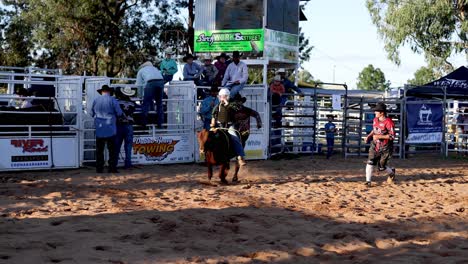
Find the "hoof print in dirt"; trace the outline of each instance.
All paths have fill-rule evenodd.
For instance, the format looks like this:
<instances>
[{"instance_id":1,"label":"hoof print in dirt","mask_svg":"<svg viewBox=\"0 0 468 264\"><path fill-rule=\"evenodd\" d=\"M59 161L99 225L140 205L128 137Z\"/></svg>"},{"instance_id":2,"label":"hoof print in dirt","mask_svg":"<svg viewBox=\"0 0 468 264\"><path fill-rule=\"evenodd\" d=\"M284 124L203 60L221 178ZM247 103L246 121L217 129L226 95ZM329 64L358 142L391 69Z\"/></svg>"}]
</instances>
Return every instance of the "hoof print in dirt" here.
<instances>
[{"instance_id":1,"label":"hoof print in dirt","mask_svg":"<svg viewBox=\"0 0 468 264\"><path fill-rule=\"evenodd\" d=\"M93 248L97 251L106 251L110 250L110 247L106 246L96 246Z\"/></svg>"}]
</instances>

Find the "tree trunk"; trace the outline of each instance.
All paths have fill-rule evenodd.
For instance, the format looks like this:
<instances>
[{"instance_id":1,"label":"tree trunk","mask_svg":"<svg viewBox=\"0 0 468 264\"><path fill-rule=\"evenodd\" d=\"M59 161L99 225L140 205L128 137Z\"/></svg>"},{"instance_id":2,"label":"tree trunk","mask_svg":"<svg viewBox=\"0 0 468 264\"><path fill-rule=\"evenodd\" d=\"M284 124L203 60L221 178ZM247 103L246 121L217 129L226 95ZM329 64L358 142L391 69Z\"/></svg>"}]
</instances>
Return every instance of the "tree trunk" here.
<instances>
[{"instance_id":1,"label":"tree trunk","mask_svg":"<svg viewBox=\"0 0 468 264\"><path fill-rule=\"evenodd\" d=\"M194 51L194 29L193 25L195 16L194 9L194 0L189 0L189 4L188 9L189 9L188 20L188 51L189 53L193 53Z\"/></svg>"}]
</instances>

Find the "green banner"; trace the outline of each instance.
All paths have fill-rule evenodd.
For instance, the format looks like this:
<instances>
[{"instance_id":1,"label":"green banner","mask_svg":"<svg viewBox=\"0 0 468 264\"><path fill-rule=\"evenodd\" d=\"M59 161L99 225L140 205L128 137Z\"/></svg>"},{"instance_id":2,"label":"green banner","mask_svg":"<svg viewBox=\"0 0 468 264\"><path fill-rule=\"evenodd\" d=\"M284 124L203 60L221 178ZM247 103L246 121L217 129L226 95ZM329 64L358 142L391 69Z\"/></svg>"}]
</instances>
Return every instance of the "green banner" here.
<instances>
[{"instance_id":1,"label":"green banner","mask_svg":"<svg viewBox=\"0 0 468 264\"><path fill-rule=\"evenodd\" d=\"M195 52L230 52L234 51L247 52L259 52L264 50L264 33L263 29L243 29L241 30L224 30L202 31L195 31L194 46Z\"/></svg>"},{"instance_id":2,"label":"green banner","mask_svg":"<svg viewBox=\"0 0 468 264\"><path fill-rule=\"evenodd\" d=\"M299 36L297 35L291 34L284 32L277 31L266 29L265 36L265 51L264 56L272 60L281 62L294 63L298 63L299 49Z\"/></svg>"}]
</instances>

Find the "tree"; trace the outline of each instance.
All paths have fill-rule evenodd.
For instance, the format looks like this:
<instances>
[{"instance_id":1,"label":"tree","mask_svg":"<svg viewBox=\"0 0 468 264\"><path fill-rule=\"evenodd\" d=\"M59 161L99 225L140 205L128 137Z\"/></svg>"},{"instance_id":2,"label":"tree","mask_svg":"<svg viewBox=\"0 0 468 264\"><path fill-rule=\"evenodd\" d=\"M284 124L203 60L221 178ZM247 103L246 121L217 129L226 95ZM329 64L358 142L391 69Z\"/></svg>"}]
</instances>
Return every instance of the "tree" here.
<instances>
[{"instance_id":1,"label":"tree","mask_svg":"<svg viewBox=\"0 0 468 264\"><path fill-rule=\"evenodd\" d=\"M357 86L359 89L370 90L375 90L384 91L390 88L390 82L386 81L384 73L378 68L373 68L375 67L371 64L366 67L359 73Z\"/></svg>"},{"instance_id":2,"label":"tree","mask_svg":"<svg viewBox=\"0 0 468 264\"><path fill-rule=\"evenodd\" d=\"M423 85L435 80L441 77L440 74L437 73L432 69L422 66L424 67L419 68L414 74L414 78L409 80L408 81L409 84L414 85Z\"/></svg>"},{"instance_id":3,"label":"tree","mask_svg":"<svg viewBox=\"0 0 468 264\"><path fill-rule=\"evenodd\" d=\"M369 11L373 22L377 27L378 31L384 40L389 59L398 65L400 62L399 49L407 43L415 53L423 53L430 67L445 72L453 70L453 66L448 60L449 56L454 53L467 55L468 45L468 21L466 20L468 9L468 1L464 0L413 0L409 1L391 0L367 0L367 7Z\"/></svg>"},{"instance_id":4,"label":"tree","mask_svg":"<svg viewBox=\"0 0 468 264\"><path fill-rule=\"evenodd\" d=\"M314 47L309 42L309 38L306 38L303 32L301 32L301 28L300 27L299 42L299 61L301 65L302 63L310 60L310 54Z\"/></svg>"},{"instance_id":5,"label":"tree","mask_svg":"<svg viewBox=\"0 0 468 264\"><path fill-rule=\"evenodd\" d=\"M179 47L178 39L164 37L167 31L186 30L179 18L180 9L175 8L174 3L168 0L125 0L115 1L107 0L103 1L85 0L43 0L13 1L3 1L4 6L1 11L9 15L7 19L2 18L1 23L6 24L1 30L5 37L1 44L1 49L11 51L1 58L0 64L20 66L27 65L34 65L39 67L60 68L66 73L80 75L85 71L89 72L94 75L123 76L132 76L142 62L162 55L162 51L166 46ZM18 61L14 58L21 58L25 61ZM9 47L19 47L14 50Z\"/></svg>"}]
</instances>

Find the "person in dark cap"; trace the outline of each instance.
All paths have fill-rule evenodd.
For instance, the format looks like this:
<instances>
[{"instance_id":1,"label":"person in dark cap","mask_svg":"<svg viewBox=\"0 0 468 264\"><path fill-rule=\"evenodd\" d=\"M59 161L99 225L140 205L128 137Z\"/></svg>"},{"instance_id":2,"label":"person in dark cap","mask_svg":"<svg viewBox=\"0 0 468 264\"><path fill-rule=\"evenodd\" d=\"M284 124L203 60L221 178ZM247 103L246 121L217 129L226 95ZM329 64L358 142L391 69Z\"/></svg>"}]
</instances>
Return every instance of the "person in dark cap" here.
<instances>
[{"instance_id":1,"label":"person in dark cap","mask_svg":"<svg viewBox=\"0 0 468 264\"><path fill-rule=\"evenodd\" d=\"M329 159L333 153L334 141L336 130L337 132L336 126L333 122L334 118L334 116L330 114L331 115L327 115L328 121L329 122L325 124L325 129L327 145L327 159Z\"/></svg>"},{"instance_id":2,"label":"person in dark cap","mask_svg":"<svg viewBox=\"0 0 468 264\"><path fill-rule=\"evenodd\" d=\"M221 53L220 55L216 57L216 61L217 60L214 64L215 66L218 70L218 74L217 74L214 82L218 85L221 85L223 79L227 68L228 66L227 60L229 59L229 56L226 55L226 53Z\"/></svg>"},{"instance_id":3,"label":"person in dark cap","mask_svg":"<svg viewBox=\"0 0 468 264\"><path fill-rule=\"evenodd\" d=\"M222 81L222 86L227 87L230 91L231 97L233 97L242 90L246 83L248 79L248 67L244 62L240 61L241 55L238 51L233 51L233 62L229 64L226 70L224 77Z\"/></svg>"},{"instance_id":4,"label":"person in dark cap","mask_svg":"<svg viewBox=\"0 0 468 264\"><path fill-rule=\"evenodd\" d=\"M375 112L375 117L373 120L373 130L366 138L366 142L372 141L371 142L366 168L366 186L370 187L372 174L374 167L377 166L379 171L384 171L388 174L387 183L393 183L395 176L395 169L386 165L392 156L393 152L393 141L395 137L395 126L393 121L387 115L387 109L385 103L380 102L371 109Z\"/></svg>"},{"instance_id":5,"label":"person in dark cap","mask_svg":"<svg viewBox=\"0 0 468 264\"><path fill-rule=\"evenodd\" d=\"M110 95L113 90L107 85L103 85L102 88L96 91L101 95L94 100L92 106L91 115L95 118L96 150L96 173L102 173L104 168L104 149L107 144L109 156L108 166L109 164L108 172L113 173L117 173L116 167L117 163L115 152L115 147L117 130L116 123L117 117L124 115L116 99Z\"/></svg>"}]
</instances>

